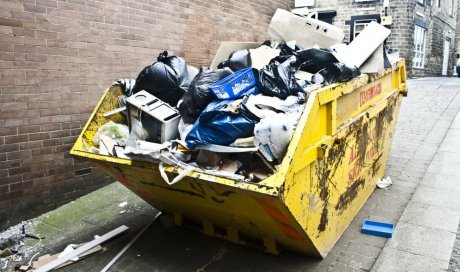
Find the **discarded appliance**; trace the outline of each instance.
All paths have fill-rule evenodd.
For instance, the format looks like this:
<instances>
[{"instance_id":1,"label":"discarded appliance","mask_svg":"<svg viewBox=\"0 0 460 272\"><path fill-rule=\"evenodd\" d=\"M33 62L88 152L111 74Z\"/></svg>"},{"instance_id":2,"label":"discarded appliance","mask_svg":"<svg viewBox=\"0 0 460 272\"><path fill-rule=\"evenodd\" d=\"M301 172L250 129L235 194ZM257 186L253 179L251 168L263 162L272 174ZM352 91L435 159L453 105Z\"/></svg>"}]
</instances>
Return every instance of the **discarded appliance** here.
<instances>
[{"instance_id":1,"label":"discarded appliance","mask_svg":"<svg viewBox=\"0 0 460 272\"><path fill-rule=\"evenodd\" d=\"M128 111L130 118L131 124L133 124L135 120L140 122L147 135L145 140L158 143L163 143L175 139L179 137L178 125L180 120L179 112L174 108L145 91L141 91L131 96L127 99L128 107Z\"/></svg>"},{"instance_id":2,"label":"discarded appliance","mask_svg":"<svg viewBox=\"0 0 460 272\"><path fill-rule=\"evenodd\" d=\"M271 21L268 30L268 35L279 42L286 42L294 40L303 48L310 48L318 45L321 48L327 48L342 42L345 36L343 30L337 27L314 18L315 13L310 13L308 17L302 17L282 9L277 9L276 12Z\"/></svg>"}]
</instances>

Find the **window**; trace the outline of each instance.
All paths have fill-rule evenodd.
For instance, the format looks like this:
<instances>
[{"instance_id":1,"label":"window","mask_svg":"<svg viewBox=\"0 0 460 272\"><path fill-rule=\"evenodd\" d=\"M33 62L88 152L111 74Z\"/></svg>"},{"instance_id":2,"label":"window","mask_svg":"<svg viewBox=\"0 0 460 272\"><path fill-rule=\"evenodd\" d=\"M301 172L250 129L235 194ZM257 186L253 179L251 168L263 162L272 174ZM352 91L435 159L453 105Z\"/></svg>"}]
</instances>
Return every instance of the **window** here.
<instances>
[{"instance_id":1,"label":"window","mask_svg":"<svg viewBox=\"0 0 460 272\"><path fill-rule=\"evenodd\" d=\"M449 6L449 15L452 16L453 16L454 6L455 6L455 2L454 1L456 0L451 0Z\"/></svg>"},{"instance_id":2,"label":"window","mask_svg":"<svg viewBox=\"0 0 460 272\"><path fill-rule=\"evenodd\" d=\"M415 25L414 39L413 60L413 67L416 68L423 69L424 67L425 56L426 40L426 34L427 30L417 25Z\"/></svg>"},{"instance_id":3,"label":"window","mask_svg":"<svg viewBox=\"0 0 460 272\"><path fill-rule=\"evenodd\" d=\"M441 7L441 0L435 0L436 4L437 7Z\"/></svg>"},{"instance_id":4,"label":"window","mask_svg":"<svg viewBox=\"0 0 460 272\"><path fill-rule=\"evenodd\" d=\"M417 2L423 5L424 4L424 0L417 0Z\"/></svg>"},{"instance_id":5,"label":"window","mask_svg":"<svg viewBox=\"0 0 460 272\"><path fill-rule=\"evenodd\" d=\"M377 22L377 19L364 19L362 20L356 20L354 21L353 34L353 39L357 37L364 29L367 25L373 21Z\"/></svg>"}]
</instances>

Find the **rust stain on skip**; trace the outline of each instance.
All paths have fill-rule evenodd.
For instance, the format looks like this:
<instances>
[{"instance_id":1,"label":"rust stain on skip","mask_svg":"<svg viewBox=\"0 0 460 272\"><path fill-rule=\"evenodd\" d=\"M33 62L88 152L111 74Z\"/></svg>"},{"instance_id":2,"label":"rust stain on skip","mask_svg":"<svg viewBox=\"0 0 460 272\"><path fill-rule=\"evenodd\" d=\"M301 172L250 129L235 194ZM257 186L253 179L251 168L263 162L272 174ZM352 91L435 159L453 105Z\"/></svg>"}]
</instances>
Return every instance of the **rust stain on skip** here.
<instances>
[{"instance_id":1,"label":"rust stain on skip","mask_svg":"<svg viewBox=\"0 0 460 272\"><path fill-rule=\"evenodd\" d=\"M336 206L335 205L335 210L341 211L345 210L352 201L358 196L358 192L360 188L364 188L365 183L365 179L360 179L356 181L346 190L346 192L339 197L339 200Z\"/></svg>"},{"instance_id":2,"label":"rust stain on skip","mask_svg":"<svg viewBox=\"0 0 460 272\"><path fill-rule=\"evenodd\" d=\"M316 172L319 181L317 190L318 189L320 193L320 198L323 202L323 208L321 214L320 223L318 226L318 231L321 232L325 231L328 223L328 216L329 190L328 185L336 186L332 178L342 162L345 155L346 147L346 143L345 139L336 139L333 144L324 160L317 164Z\"/></svg>"}]
</instances>

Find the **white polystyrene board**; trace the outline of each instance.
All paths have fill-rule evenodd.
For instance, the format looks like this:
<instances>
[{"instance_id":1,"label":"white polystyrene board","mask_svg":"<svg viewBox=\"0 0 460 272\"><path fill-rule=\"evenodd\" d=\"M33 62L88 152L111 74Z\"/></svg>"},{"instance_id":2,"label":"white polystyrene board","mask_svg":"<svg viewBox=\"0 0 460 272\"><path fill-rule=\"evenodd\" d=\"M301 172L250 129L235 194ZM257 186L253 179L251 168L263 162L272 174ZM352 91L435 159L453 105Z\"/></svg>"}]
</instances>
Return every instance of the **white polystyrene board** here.
<instances>
[{"instance_id":1,"label":"white polystyrene board","mask_svg":"<svg viewBox=\"0 0 460 272\"><path fill-rule=\"evenodd\" d=\"M312 81L313 75L313 74L303 71L299 70L295 73L295 78L297 79L309 81Z\"/></svg>"},{"instance_id":2,"label":"white polystyrene board","mask_svg":"<svg viewBox=\"0 0 460 272\"><path fill-rule=\"evenodd\" d=\"M307 7L302 7L300 8L296 8L291 10L292 13L302 16L306 16L310 13L310 9Z\"/></svg>"},{"instance_id":3,"label":"white polystyrene board","mask_svg":"<svg viewBox=\"0 0 460 272\"><path fill-rule=\"evenodd\" d=\"M315 0L295 0L295 7L303 7L314 6L315 4Z\"/></svg>"},{"instance_id":4,"label":"white polystyrene board","mask_svg":"<svg viewBox=\"0 0 460 272\"><path fill-rule=\"evenodd\" d=\"M372 73L383 73L384 69L384 48L383 44L381 44L359 69L362 73L367 73L365 74Z\"/></svg>"},{"instance_id":5,"label":"white polystyrene board","mask_svg":"<svg viewBox=\"0 0 460 272\"><path fill-rule=\"evenodd\" d=\"M251 58L252 62L252 67L258 69L262 69L265 65L269 64L270 60L280 55L280 49L275 49L264 46L254 49L250 49Z\"/></svg>"},{"instance_id":6,"label":"white polystyrene board","mask_svg":"<svg viewBox=\"0 0 460 272\"><path fill-rule=\"evenodd\" d=\"M246 49L252 49L256 48L260 46L260 43L256 42L237 42L225 41L220 43L220 45L212 62L211 67L212 69L216 69L219 63L223 62L221 61L227 60L231 53L237 50Z\"/></svg>"},{"instance_id":7,"label":"white polystyrene board","mask_svg":"<svg viewBox=\"0 0 460 272\"><path fill-rule=\"evenodd\" d=\"M391 31L387 28L381 25L376 22L372 22L347 46L343 46L335 47L334 54L338 60L344 63L349 66L354 66L360 68L371 55L375 52L378 47L382 45L386 38L390 35Z\"/></svg>"},{"instance_id":8,"label":"white polystyrene board","mask_svg":"<svg viewBox=\"0 0 460 272\"><path fill-rule=\"evenodd\" d=\"M269 25L268 31L268 35L279 42L295 40L300 47L305 48L310 48L316 45L322 48L327 48L343 41L344 37L344 33L342 29L322 21L308 17L302 17L282 9L277 9Z\"/></svg>"}]
</instances>

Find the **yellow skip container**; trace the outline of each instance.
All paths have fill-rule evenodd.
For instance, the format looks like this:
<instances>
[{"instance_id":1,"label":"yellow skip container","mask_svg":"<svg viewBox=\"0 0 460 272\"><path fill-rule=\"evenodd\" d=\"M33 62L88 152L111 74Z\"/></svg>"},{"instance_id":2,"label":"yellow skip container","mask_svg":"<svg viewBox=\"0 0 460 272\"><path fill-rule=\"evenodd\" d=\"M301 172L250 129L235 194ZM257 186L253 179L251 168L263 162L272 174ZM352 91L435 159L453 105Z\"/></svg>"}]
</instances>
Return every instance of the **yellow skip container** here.
<instances>
[{"instance_id":1,"label":"yellow skip container","mask_svg":"<svg viewBox=\"0 0 460 272\"><path fill-rule=\"evenodd\" d=\"M154 207L173 216L176 224L198 227L203 233L245 245L259 245L268 252L275 253L282 248L317 257L325 257L339 238L376 187L376 181L383 177L402 97L407 94L405 60L401 59L379 76L362 75L346 83L330 85L311 93L282 164L275 174L258 183L239 181L196 172L192 172L179 182L169 186L160 176L158 164L94 154L85 151L85 145L91 145L93 136L101 125L111 120L115 122L127 123L121 113L106 118L102 115L118 106L118 95L122 94L120 87L113 87L106 90L72 149L71 154L91 161ZM171 178L184 170L167 167L166 171Z\"/></svg>"}]
</instances>

